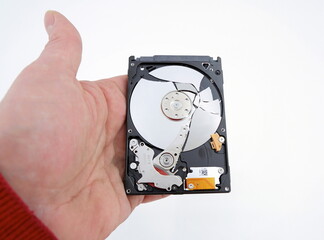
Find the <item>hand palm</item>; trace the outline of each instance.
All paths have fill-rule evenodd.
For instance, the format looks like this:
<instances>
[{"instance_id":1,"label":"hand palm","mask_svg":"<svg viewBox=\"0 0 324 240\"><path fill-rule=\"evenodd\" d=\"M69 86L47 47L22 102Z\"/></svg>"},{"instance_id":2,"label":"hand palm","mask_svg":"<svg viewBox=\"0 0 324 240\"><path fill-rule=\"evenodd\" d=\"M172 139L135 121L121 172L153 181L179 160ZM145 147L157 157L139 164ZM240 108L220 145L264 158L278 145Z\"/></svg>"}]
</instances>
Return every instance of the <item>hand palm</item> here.
<instances>
[{"instance_id":1,"label":"hand palm","mask_svg":"<svg viewBox=\"0 0 324 240\"><path fill-rule=\"evenodd\" d=\"M57 13L49 13L46 20L51 22L50 16L54 17L55 23L47 28L50 36L50 41L39 59L26 68L16 80L0 107L2 134L6 136L6 148L2 148L6 161L0 164L3 174L16 191L43 222L61 239L101 239L106 236L125 219L138 204L160 198L160 196L143 198L143 196L129 197L125 195L122 182L124 167L124 135L126 104L125 96L126 92L126 77L122 76L93 82L83 81L77 81L75 77L81 55L81 42L79 36L73 26L61 15Z\"/></svg>"}]
</instances>

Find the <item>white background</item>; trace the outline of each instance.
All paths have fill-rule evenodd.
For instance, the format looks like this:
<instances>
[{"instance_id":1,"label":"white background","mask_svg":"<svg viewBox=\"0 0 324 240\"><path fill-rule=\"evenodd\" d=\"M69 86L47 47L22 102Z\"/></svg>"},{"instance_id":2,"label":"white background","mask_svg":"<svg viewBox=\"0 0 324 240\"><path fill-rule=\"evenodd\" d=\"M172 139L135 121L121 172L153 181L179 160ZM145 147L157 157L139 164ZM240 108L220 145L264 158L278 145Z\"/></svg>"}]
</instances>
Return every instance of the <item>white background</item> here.
<instances>
[{"instance_id":1,"label":"white background","mask_svg":"<svg viewBox=\"0 0 324 240\"><path fill-rule=\"evenodd\" d=\"M47 1L43 0L15 1L0 0L0 95L1 99L19 72L39 55L47 39L43 24L43 16L46 10L53 9L60 11L68 17L79 30L83 39L83 58L78 78L93 80L127 73L128 56L147 56L161 54L210 55L222 57L225 84L229 153L232 178L232 193L223 195L173 196L161 201L141 206L110 236L110 240L127 239L157 240L174 239L224 239L228 240L263 239L324 239L324 145L323 109L324 99L324 1L273 0L265 1L205 1L201 0L173 1L89 1Z\"/></svg>"}]
</instances>

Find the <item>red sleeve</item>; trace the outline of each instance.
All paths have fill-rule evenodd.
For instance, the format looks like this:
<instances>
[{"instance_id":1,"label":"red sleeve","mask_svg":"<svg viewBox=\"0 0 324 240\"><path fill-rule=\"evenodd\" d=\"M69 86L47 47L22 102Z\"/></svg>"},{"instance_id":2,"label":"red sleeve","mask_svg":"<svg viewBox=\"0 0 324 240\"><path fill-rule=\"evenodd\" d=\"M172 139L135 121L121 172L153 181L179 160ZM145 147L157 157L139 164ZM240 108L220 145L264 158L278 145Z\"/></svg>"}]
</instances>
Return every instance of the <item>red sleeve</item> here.
<instances>
[{"instance_id":1,"label":"red sleeve","mask_svg":"<svg viewBox=\"0 0 324 240\"><path fill-rule=\"evenodd\" d=\"M11 188L0 173L0 239L5 240L17 240L22 239L27 240L31 239L36 240L48 240L57 239L51 231L37 218L27 206Z\"/></svg>"}]
</instances>

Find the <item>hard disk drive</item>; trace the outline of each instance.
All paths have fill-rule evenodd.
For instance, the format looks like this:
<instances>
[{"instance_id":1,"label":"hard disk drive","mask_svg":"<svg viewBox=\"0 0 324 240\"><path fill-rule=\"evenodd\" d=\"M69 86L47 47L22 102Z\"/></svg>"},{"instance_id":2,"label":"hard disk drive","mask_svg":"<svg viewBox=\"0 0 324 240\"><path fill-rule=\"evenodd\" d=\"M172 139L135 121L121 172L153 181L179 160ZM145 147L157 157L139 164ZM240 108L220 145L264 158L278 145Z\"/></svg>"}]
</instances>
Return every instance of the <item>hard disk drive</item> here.
<instances>
[{"instance_id":1,"label":"hard disk drive","mask_svg":"<svg viewBox=\"0 0 324 240\"><path fill-rule=\"evenodd\" d=\"M141 195L154 194L220 193L230 192L230 174L227 153L227 141L225 119L223 87L223 74L219 57L215 60L207 56L157 56L136 58L132 56L129 60L128 85L126 155L125 190L127 194Z\"/></svg>"}]
</instances>

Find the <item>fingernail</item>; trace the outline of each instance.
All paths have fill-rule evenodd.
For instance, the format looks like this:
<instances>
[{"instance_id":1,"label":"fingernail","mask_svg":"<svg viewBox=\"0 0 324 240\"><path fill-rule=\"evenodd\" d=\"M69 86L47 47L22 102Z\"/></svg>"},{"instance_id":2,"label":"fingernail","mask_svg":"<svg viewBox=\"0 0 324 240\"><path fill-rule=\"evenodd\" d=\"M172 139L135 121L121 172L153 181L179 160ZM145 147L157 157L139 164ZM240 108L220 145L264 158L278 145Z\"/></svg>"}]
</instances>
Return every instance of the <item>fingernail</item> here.
<instances>
[{"instance_id":1,"label":"fingernail","mask_svg":"<svg viewBox=\"0 0 324 240\"><path fill-rule=\"evenodd\" d=\"M55 18L54 13L56 12L49 10L51 11L47 11L45 15L45 19L44 21L46 30L48 34L50 34L54 25L55 21Z\"/></svg>"}]
</instances>

